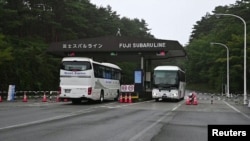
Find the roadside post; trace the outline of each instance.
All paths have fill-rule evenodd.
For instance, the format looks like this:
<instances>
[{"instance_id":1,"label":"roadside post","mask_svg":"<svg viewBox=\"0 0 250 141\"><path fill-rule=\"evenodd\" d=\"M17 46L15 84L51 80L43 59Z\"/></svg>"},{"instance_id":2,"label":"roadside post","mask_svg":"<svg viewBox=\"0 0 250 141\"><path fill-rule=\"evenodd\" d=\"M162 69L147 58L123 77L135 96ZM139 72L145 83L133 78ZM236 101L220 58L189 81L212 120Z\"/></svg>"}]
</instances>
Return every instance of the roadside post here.
<instances>
[{"instance_id":1,"label":"roadside post","mask_svg":"<svg viewBox=\"0 0 250 141\"><path fill-rule=\"evenodd\" d=\"M15 85L9 85L8 94L7 101L14 101L15 89Z\"/></svg>"},{"instance_id":2,"label":"roadside post","mask_svg":"<svg viewBox=\"0 0 250 141\"><path fill-rule=\"evenodd\" d=\"M213 95L213 93L211 96L211 104L213 104L213 98L214 100Z\"/></svg>"}]
</instances>

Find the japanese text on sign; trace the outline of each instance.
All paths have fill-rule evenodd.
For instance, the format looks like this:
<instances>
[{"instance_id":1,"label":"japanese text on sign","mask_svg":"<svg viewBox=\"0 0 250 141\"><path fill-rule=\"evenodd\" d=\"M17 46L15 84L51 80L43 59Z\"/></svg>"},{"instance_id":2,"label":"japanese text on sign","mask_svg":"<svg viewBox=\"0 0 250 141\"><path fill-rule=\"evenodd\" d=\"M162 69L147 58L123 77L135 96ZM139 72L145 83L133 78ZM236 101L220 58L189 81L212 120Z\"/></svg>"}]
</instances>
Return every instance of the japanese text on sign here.
<instances>
[{"instance_id":1,"label":"japanese text on sign","mask_svg":"<svg viewBox=\"0 0 250 141\"><path fill-rule=\"evenodd\" d=\"M134 92L134 85L121 85L121 92Z\"/></svg>"},{"instance_id":2,"label":"japanese text on sign","mask_svg":"<svg viewBox=\"0 0 250 141\"><path fill-rule=\"evenodd\" d=\"M83 48L87 49L85 48L89 49L93 49L91 48L95 49L99 49L103 47L103 45L101 44L95 44L97 43L93 44L89 43L88 44L84 43L81 43L77 44L63 44L62 47L64 49L85 49Z\"/></svg>"}]
</instances>

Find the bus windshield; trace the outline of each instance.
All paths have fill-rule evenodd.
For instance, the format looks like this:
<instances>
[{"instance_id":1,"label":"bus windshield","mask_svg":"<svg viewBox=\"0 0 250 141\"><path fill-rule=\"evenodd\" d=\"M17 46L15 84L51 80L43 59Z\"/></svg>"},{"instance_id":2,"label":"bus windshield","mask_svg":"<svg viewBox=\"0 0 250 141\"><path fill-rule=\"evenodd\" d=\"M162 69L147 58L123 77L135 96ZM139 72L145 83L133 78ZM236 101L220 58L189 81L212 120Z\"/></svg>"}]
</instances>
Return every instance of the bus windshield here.
<instances>
[{"instance_id":1,"label":"bus windshield","mask_svg":"<svg viewBox=\"0 0 250 141\"><path fill-rule=\"evenodd\" d=\"M177 71L173 71L159 70L155 70L154 73L154 86L157 87L165 87L163 88L172 87L176 87L178 84L178 73Z\"/></svg>"},{"instance_id":2,"label":"bus windshield","mask_svg":"<svg viewBox=\"0 0 250 141\"><path fill-rule=\"evenodd\" d=\"M73 71L81 71L90 70L91 68L91 66L90 62L86 61L65 61L63 62L62 63L61 68L62 70Z\"/></svg>"}]
</instances>

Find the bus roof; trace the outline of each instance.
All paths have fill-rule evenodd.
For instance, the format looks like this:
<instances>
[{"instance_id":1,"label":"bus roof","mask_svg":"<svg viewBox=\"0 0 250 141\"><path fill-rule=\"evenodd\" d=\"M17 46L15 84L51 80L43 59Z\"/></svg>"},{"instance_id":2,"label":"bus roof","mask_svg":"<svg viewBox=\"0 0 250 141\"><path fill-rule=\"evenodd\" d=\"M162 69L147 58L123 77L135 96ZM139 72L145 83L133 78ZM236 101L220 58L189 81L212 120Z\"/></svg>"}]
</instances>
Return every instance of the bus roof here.
<instances>
[{"instance_id":1,"label":"bus roof","mask_svg":"<svg viewBox=\"0 0 250 141\"><path fill-rule=\"evenodd\" d=\"M90 58L84 57L65 57L61 60L64 61L94 61Z\"/></svg>"},{"instance_id":2,"label":"bus roof","mask_svg":"<svg viewBox=\"0 0 250 141\"><path fill-rule=\"evenodd\" d=\"M100 64L107 66L121 70L122 69L118 66L114 64L110 63L108 63L104 62Z\"/></svg>"},{"instance_id":3,"label":"bus roof","mask_svg":"<svg viewBox=\"0 0 250 141\"><path fill-rule=\"evenodd\" d=\"M182 70L181 69L181 68L177 66L158 66L153 69L155 70L177 70L184 71Z\"/></svg>"},{"instance_id":4,"label":"bus roof","mask_svg":"<svg viewBox=\"0 0 250 141\"><path fill-rule=\"evenodd\" d=\"M118 66L114 64L105 62L101 63L102 62L97 62L90 58L86 57L65 57L61 60L64 61L90 61L90 62L105 66L118 69L120 70L122 69Z\"/></svg>"}]
</instances>

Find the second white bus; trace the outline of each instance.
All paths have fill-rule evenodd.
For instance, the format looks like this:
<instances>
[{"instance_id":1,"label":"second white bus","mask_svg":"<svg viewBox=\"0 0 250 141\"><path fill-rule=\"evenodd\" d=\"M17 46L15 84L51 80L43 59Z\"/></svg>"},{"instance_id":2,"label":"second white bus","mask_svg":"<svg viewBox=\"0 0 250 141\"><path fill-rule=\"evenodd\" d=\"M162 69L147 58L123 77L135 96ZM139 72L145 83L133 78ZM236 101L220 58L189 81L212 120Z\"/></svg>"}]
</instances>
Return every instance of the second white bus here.
<instances>
[{"instance_id":1,"label":"second white bus","mask_svg":"<svg viewBox=\"0 0 250 141\"><path fill-rule=\"evenodd\" d=\"M185 79L185 72L182 70L177 66L158 66L154 69L153 76L153 81L152 98L156 101L167 99L168 100L176 100L176 101L184 99L185 93L186 82Z\"/></svg>"},{"instance_id":2,"label":"second white bus","mask_svg":"<svg viewBox=\"0 0 250 141\"><path fill-rule=\"evenodd\" d=\"M70 99L74 103L79 103L83 100L87 100L103 102L105 100L113 100L117 99L120 91L121 68L115 64L107 63L102 63L94 61L90 58L78 57L64 57L61 62L60 77L60 92L59 99Z\"/></svg>"}]
</instances>

